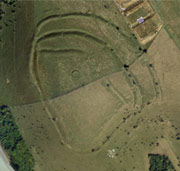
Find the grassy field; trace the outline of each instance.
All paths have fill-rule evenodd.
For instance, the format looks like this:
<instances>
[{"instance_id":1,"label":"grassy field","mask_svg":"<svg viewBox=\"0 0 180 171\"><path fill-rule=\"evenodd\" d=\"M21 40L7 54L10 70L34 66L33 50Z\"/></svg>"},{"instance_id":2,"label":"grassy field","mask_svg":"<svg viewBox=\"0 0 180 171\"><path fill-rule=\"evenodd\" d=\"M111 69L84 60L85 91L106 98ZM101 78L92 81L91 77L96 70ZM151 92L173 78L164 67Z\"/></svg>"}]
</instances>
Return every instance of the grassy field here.
<instances>
[{"instance_id":1,"label":"grassy field","mask_svg":"<svg viewBox=\"0 0 180 171\"><path fill-rule=\"evenodd\" d=\"M127 27L125 30L119 27L119 18L114 18L111 13L108 17L113 17L113 23L111 19L106 19L103 12L95 7L101 4L95 3L92 10L84 12L79 11L79 7L72 12L67 10L65 13L52 14L51 11L47 14L52 17L47 17L37 20L37 27L33 42L31 57L31 63L36 65L30 69L36 83L44 97L55 97L70 92L91 82L101 78L106 75L123 70L123 64L130 63L138 57L141 52L138 50L139 46L136 40L128 34L129 29ZM121 26L122 28L125 23L122 17ZM112 5L112 11L118 10ZM52 80L52 71L54 74L54 83ZM75 70L76 78L72 75ZM67 3L65 7L72 4ZM51 68L55 68L55 72L51 69ZM79 2L80 7L83 4ZM131 59L127 57L131 55ZM38 9L38 2L37 7Z\"/></svg>"},{"instance_id":2,"label":"grassy field","mask_svg":"<svg viewBox=\"0 0 180 171\"><path fill-rule=\"evenodd\" d=\"M179 21L180 14L179 5L180 7L180 2L179 0L169 1L161 1L153 0L155 1L150 1L150 2L153 6L156 11L160 16L162 20L166 30L170 36L174 41L178 47L179 49L180 47L180 28L179 30L180 24L180 19Z\"/></svg>"},{"instance_id":3,"label":"grassy field","mask_svg":"<svg viewBox=\"0 0 180 171\"><path fill-rule=\"evenodd\" d=\"M27 141L31 146L34 155L36 159L36 170L47 170L51 169L52 171L61 170L73 170L77 171L86 170L88 171L95 170L105 171L112 170L118 171L119 169L129 171L129 170L142 171L148 170L149 166L148 154L159 154L168 156L177 171L180 157L178 136L179 128L179 122L178 118L179 112L178 102L179 96L179 90L178 85L174 87L176 81L180 79L175 73L179 73L178 62L179 51L164 29L162 30L148 50L148 54L145 54L129 67L128 71L123 71L109 75L86 86L70 93L44 102L21 106L17 106L12 108L18 123ZM115 149L114 158L108 157L108 150ZM156 47L161 47L161 50L156 51ZM167 70L168 74L164 75Z\"/></svg>"},{"instance_id":4,"label":"grassy field","mask_svg":"<svg viewBox=\"0 0 180 171\"><path fill-rule=\"evenodd\" d=\"M56 1L55 3L51 2L29 2L18 2L15 8L16 12L12 14L10 7L4 7L7 15L3 18L3 26L1 31L3 43L1 57L2 55L1 80L2 84L1 87L6 90L2 92L2 100L8 104L26 104L36 102L40 100L39 94L37 91L37 85L39 90L47 92L43 94L44 98L52 98L69 92L109 74L123 70L123 64L128 64L135 60L142 52L139 49L139 45L137 41L133 36L116 6L113 2L97 2L79 1L75 6L75 2ZM13 22L6 26L4 24L12 18ZM69 68L61 69L67 61ZM9 96L5 96L6 92L11 92ZM13 47L9 52L6 47ZM52 81L51 72L55 73ZM74 70L78 76L73 76ZM30 80L33 74L34 80ZM101 65L99 61L104 61ZM67 85L65 88L63 84Z\"/></svg>"},{"instance_id":5,"label":"grassy field","mask_svg":"<svg viewBox=\"0 0 180 171\"><path fill-rule=\"evenodd\" d=\"M2 7L6 14L1 20L1 24L2 28L0 32L2 44L1 42L1 54L0 52L1 64L0 81L1 83L0 88L1 94L0 101L5 104L25 104L31 102L38 101L40 100L38 92L34 85L31 82L29 72L29 55L33 32L33 15L28 14L33 8L33 2L27 2L28 6L22 3L15 6L15 7L11 6L7 6L2 4ZM22 8L24 10L23 14L24 18L23 20L21 14ZM12 10L16 11L16 13L12 13ZM21 27L25 25L28 27ZM4 25L8 23L8 26Z\"/></svg>"},{"instance_id":6,"label":"grassy field","mask_svg":"<svg viewBox=\"0 0 180 171\"><path fill-rule=\"evenodd\" d=\"M17 21L8 27L1 29L2 39L4 43L1 56L2 64L0 75L1 87L1 102L11 104L11 109L21 133L25 139L36 161L35 171L147 171L149 167L149 160L148 155L157 153L168 156L174 167L178 171L180 162L179 139L179 111L180 89L177 83L180 81L179 72L180 61L179 60L180 52L166 31L162 29L147 51L142 56L142 49L135 38L121 13L113 1L61 1L18 1L14 17ZM7 50L8 44L13 50ZM16 32L8 32L14 30Z\"/></svg>"}]
</instances>

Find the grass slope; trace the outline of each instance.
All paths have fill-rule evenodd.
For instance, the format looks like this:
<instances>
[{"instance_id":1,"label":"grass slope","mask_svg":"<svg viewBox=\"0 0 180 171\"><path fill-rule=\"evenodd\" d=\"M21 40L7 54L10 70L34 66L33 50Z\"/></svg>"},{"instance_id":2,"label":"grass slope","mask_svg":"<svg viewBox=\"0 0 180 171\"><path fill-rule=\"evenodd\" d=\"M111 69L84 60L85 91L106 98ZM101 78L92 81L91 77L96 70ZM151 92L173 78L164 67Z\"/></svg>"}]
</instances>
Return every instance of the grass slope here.
<instances>
[{"instance_id":1,"label":"grass slope","mask_svg":"<svg viewBox=\"0 0 180 171\"><path fill-rule=\"evenodd\" d=\"M3 5L4 10L6 14L2 20L2 28L1 32L3 45L1 51L1 73L0 77L1 81L2 99L6 104L24 104L36 102L40 100L39 94L36 88L40 89L43 93L43 97L50 98L65 94L90 83L105 76L123 70L123 64L132 63L135 59L139 57L142 52L139 48L139 44L132 34L123 17L116 6L113 2L102 2L78 1L76 5L75 2L58 1L56 2L47 1L43 2L37 1L29 1L25 2L17 2L16 6L12 7ZM5 23L9 22L10 17L13 21L6 26ZM4 95L7 92L11 92L9 96ZM7 47L11 47L11 50L7 50ZM32 73L34 76L34 80L32 80ZM33 50L36 54L31 54ZM76 72L76 76L72 75ZM52 72L54 76L52 77Z\"/></svg>"},{"instance_id":2,"label":"grass slope","mask_svg":"<svg viewBox=\"0 0 180 171\"><path fill-rule=\"evenodd\" d=\"M179 49L180 49L180 28L179 30L180 24L180 20L179 22L180 14L180 10L179 5L180 7L180 2L179 0L167 1L162 1L154 0L149 2L152 4L156 11L160 16L162 20L164 25L165 25L165 29L166 29L170 36L174 41ZM168 12L168 16L167 14Z\"/></svg>"}]
</instances>

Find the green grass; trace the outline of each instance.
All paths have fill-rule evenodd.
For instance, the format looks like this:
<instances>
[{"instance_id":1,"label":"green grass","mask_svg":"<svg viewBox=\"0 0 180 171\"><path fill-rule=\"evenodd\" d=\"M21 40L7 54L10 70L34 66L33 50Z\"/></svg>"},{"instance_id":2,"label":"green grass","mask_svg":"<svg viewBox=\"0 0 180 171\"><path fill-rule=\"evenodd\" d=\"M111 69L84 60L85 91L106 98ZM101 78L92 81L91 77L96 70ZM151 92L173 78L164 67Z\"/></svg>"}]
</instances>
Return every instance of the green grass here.
<instances>
[{"instance_id":1,"label":"green grass","mask_svg":"<svg viewBox=\"0 0 180 171\"><path fill-rule=\"evenodd\" d=\"M53 97L64 94L77 88L83 86L100 78L110 73L117 72L123 69L123 66L116 56L112 54L110 48L101 46L97 44L95 49L93 46L93 42L86 40L82 40L85 38L78 38L78 36L76 40L80 40L82 42L77 45L81 47L82 53L78 52L71 51L70 48L75 49L77 47L69 46L71 47L66 46L67 50L64 52L56 52L50 51L42 52L38 53L39 59L39 64L37 70L41 85L46 93L52 95L48 95L49 97ZM79 72L78 78L74 79L74 76L72 74L75 70ZM85 51L83 48L84 44L82 43L87 43L89 46L84 47ZM53 80L52 76L53 74Z\"/></svg>"}]
</instances>

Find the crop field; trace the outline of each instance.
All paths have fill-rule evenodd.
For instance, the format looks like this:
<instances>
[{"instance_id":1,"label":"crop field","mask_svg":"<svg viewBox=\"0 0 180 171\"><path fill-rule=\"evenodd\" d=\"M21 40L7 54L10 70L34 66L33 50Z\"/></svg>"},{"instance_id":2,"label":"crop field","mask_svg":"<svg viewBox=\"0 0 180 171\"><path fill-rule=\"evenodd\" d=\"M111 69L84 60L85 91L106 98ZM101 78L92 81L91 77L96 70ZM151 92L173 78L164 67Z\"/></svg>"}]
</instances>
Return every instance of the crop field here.
<instances>
[{"instance_id":1,"label":"crop field","mask_svg":"<svg viewBox=\"0 0 180 171\"><path fill-rule=\"evenodd\" d=\"M138 21L136 20L141 17L147 18L146 17L146 16L150 15L148 14L153 15L154 12L150 5L147 1L143 1L145 2L142 2L139 6L132 9L126 12L128 13L126 15L128 16L127 19L132 25L134 23Z\"/></svg>"},{"instance_id":2,"label":"crop field","mask_svg":"<svg viewBox=\"0 0 180 171\"><path fill-rule=\"evenodd\" d=\"M129 14L128 17L128 19L130 23L134 23L138 21L136 20L141 17L144 17L148 14L146 10L142 8L139 8L139 9L132 14L133 15Z\"/></svg>"},{"instance_id":3,"label":"crop field","mask_svg":"<svg viewBox=\"0 0 180 171\"><path fill-rule=\"evenodd\" d=\"M132 0L128 1L120 0L116 0L117 4L119 4L122 8L126 8L128 10L133 8L137 5L141 4L143 1L141 0Z\"/></svg>"},{"instance_id":4,"label":"crop field","mask_svg":"<svg viewBox=\"0 0 180 171\"><path fill-rule=\"evenodd\" d=\"M159 28L161 28L161 24L159 23L160 19L159 21L159 16L155 15L154 16L150 18L146 23L146 21L141 25L140 25L134 29L134 32L136 32L140 39L143 40L149 36L153 36L157 33Z\"/></svg>"},{"instance_id":5,"label":"crop field","mask_svg":"<svg viewBox=\"0 0 180 171\"><path fill-rule=\"evenodd\" d=\"M29 146L35 160L35 171L148 171L150 167L149 154L167 155L176 171L180 171L180 126L179 113L180 89L179 85L180 79L180 62L179 58L180 52L175 43L164 28L156 32L157 28L161 28L162 24L157 13L143 23L131 29L116 3L112 1L69 1L59 0L57 1L23 1L18 1L13 15L9 6L2 6L7 13L2 19L3 26L0 32L2 41L0 59L2 61L0 69L0 89L1 93L0 102L8 104L10 107L21 133ZM134 23L136 17L145 14L149 15L150 4L145 11L140 11L140 6L129 15ZM153 41L147 50L139 42L140 38L145 38L153 36ZM125 4L127 8L132 8L134 3L144 4L136 0ZM11 17L14 22L6 25ZM137 10L138 14L133 12Z\"/></svg>"},{"instance_id":6,"label":"crop field","mask_svg":"<svg viewBox=\"0 0 180 171\"><path fill-rule=\"evenodd\" d=\"M137 1L132 0L127 2L125 1L116 1L115 0L116 4L121 12L125 17L126 21L134 34L135 34L140 44L144 45L144 46L152 41L156 36L162 27L162 23L159 16L157 15L152 7L149 2L145 0L143 1ZM125 7L124 4L126 4L126 5ZM130 5L127 6L127 4L128 4Z\"/></svg>"}]
</instances>

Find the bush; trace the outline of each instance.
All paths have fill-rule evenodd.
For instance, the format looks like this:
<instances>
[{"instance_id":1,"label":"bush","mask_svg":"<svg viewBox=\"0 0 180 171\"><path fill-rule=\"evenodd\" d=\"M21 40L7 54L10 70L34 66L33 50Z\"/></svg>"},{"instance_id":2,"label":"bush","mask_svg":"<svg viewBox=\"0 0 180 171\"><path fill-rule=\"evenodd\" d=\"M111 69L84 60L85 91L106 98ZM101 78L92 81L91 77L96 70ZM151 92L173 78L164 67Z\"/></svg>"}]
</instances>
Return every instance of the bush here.
<instances>
[{"instance_id":1,"label":"bush","mask_svg":"<svg viewBox=\"0 0 180 171\"><path fill-rule=\"evenodd\" d=\"M15 0L2 0L2 2L4 2L6 4L10 4L11 5L15 3L17 1Z\"/></svg>"},{"instance_id":2,"label":"bush","mask_svg":"<svg viewBox=\"0 0 180 171\"><path fill-rule=\"evenodd\" d=\"M175 170L172 164L168 158L168 157L164 155L154 154L148 154L148 155L150 162L150 166L149 171L175 171Z\"/></svg>"}]
</instances>

